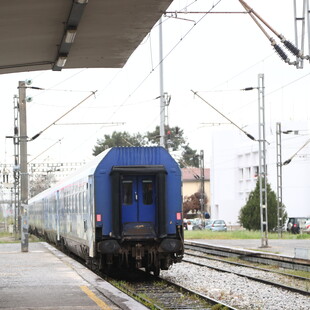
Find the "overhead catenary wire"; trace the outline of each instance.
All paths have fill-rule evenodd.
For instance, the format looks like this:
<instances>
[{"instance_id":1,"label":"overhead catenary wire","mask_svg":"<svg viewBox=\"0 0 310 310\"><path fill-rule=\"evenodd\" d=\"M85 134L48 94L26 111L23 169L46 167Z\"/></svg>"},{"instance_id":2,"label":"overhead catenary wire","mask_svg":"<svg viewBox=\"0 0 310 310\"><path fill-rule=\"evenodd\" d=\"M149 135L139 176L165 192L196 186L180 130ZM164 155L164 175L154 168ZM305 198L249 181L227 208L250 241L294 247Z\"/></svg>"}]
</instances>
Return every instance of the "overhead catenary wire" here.
<instances>
[{"instance_id":1,"label":"overhead catenary wire","mask_svg":"<svg viewBox=\"0 0 310 310\"><path fill-rule=\"evenodd\" d=\"M40 153L30 161L26 164L29 164L30 163L42 155L49 150L58 143L59 143L64 139L62 138L56 141L56 142L46 149Z\"/></svg>"},{"instance_id":2,"label":"overhead catenary wire","mask_svg":"<svg viewBox=\"0 0 310 310\"><path fill-rule=\"evenodd\" d=\"M309 76L310 74L310 73L307 73L302 76L295 79L275 89L268 92L265 96L269 96L288 87L293 84L296 83L301 80ZM245 104L230 112L230 113L234 113L244 108L253 103L253 100ZM201 90L198 92L209 92L207 91ZM224 82L220 84L217 87L223 84L224 84ZM221 90L219 91L223 92L226 90ZM232 79L235 78L234 76ZM212 91L213 90L209 91L212 92ZM240 92L240 89L239 90Z\"/></svg>"},{"instance_id":3,"label":"overhead catenary wire","mask_svg":"<svg viewBox=\"0 0 310 310\"><path fill-rule=\"evenodd\" d=\"M218 0L215 4L213 4L211 8L189 29L162 59L154 68L152 64L152 69L137 85L128 95L123 101L116 109L109 118L111 119L118 111L118 110L124 106L127 101L131 98L133 94L135 94L151 75L160 65L177 47L189 34L197 24L201 22L205 16L213 10L222 0ZM104 89L99 90L99 96L102 91L105 90L108 85L112 83L117 76L121 71L121 69L113 78ZM196 0L195 0L184 8L185 9L194 3L198 1ZM101 127L100 129L96 131L96 133L101 129L103 128ZM89 139L89 138L82 143L82 144Z\"/></svg>"},{"instance_id":4,"label":"overhead catenary wire","mask_svg":"<svg viewBox=\"0 0 310 310\"><path fill-rule=\"evenodd\" d=\"M160 63L158 63L154 68L152 64L152 69L142 80L136 87L127 97L118 107L110 117L111 119L117 112L132 96L144 83L160 64L170 55L183 40L193 29L197 24L201 22L203 18L215 8L222 0L218 0L215 4L213 4L209 11L206 12L180 39L172 48L168 53L166 56L164 56ZM37 134L32 137L30 141L32 141L52 126L63 117L73 110L72 108L70 111L69 111L60 118L58 119L43 130ZM121 70L117 72L117 73L113 78L108 84L107 86L112 83L121 71ZM185 9L194 3L198 0L194 0L193 2L187 5ZM71 78L77 74L78 74L85 70L85 68L74 75L68 78ZM53 86L54 87L62 83L67 80L65 80ZM104 89L99 90L99 93L104 90L105 90L106 86Z\"/></svg>"},{"instance_id":5,"label":"overhead catenary wire","mask_svg":"<svg viewBox=\"0 0 310 310\"><path fill-rule=\"evenodd\" d=\"M189 34L193 29L196 25L198 25L216 6L223 0L218 0L209 10L205 12L203 16L196 22L194 24L180 39L168 52L158 63L141 81L127 97L118 107L112 115L111 117L115 115L117 112L132 96L145 82L155 70L156 69L161 65L161 63L165 61L166 59Z\"/></svg>"},{"instance_id":6,"label":"overhead catenary wire","mask_svg":"<svg viewBox=\"0 0 310 310\"><path fill-rule=\"evenodd\" d=\"M254 141L257 141L252 135L248 133L243 129L231 120L221 112L212 105L198 94L198 93L192 90L191 90L195 96L199 97L199 98L207 104L218 113L241 131L249 138Z\"/></svg>"},{"instance_id":7,"label":"overhead catenary wire","mask_svg":"<svg viewBox=\"0 0 310 310\"><path fill-rule=\"evenodd\" d=\"M112 122L108 123L104 122L87 122L81 123L83 122L79 122L75 123L59 123L54 125L63 126L72 126L89 125L95 125L112 126L116 126L123 125L126 123L124 122Z\"/></svg>"},{"instance_id":8,"label":"overhead catenary wire","mask_svg":"<svg viewBox=\"0 0 310 310\"><path fill-rule=\"evenodd\" d=\"M289 164L296 155L304 148L310 143L310 139L308 139L304 144L304 145L297 150L290 158L283 163L283 165L285 165Z\"/></svg>"},{"instance_id":9,"label":"overhead catenary wire","mask_svg":"<svg viewBox=\"0 0 310 310\"><path fill-rule=\"evenodd\" d=\"M79 106L87 100L97 92L97 89L96 91L92 91L92 93L85 98L69 110L52 123L31 138L30 141L32 141L39 137L41 134L47 130L52 126L56 124L59 120L63 118Z\"/></svg>"}]
</instances>

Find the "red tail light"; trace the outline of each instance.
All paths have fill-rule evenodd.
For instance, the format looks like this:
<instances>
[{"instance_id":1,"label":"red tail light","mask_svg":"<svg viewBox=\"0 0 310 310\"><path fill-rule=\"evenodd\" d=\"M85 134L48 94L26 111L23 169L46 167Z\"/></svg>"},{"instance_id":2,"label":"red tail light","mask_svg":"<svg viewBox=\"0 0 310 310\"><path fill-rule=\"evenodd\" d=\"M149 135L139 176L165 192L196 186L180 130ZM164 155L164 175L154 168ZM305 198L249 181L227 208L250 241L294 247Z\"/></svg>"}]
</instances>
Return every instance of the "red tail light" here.
<instances>
[{"instance_id":1,"label":"red tail light","mask_svg":"<svg viewBox=\"0 0 310 310\"><path fill-rule=\"evenodd\" d=\"M102 218L101 214L96 214L96 221L99 222L103 219Z\"/></svg>"},{"instance_id":2,"label":"red tail light","mask_svg":"<svg viewBox=\"0 0 310 310\"><path fill-rule=\"evenodd\" d=\"M295 227L297 227L297 224L292 225Z\"/></svg>"},{"instance_id":3,"label":"red tail light","mask_svg":"<svg viewBox=\"0 0 310 310\"><path fill-rule=\"evenodd\" d=\"M176 213L176 218L177 220L181 220L182 218L182 214L183 213L180 212Z\"/></svg>"}]
</instances>

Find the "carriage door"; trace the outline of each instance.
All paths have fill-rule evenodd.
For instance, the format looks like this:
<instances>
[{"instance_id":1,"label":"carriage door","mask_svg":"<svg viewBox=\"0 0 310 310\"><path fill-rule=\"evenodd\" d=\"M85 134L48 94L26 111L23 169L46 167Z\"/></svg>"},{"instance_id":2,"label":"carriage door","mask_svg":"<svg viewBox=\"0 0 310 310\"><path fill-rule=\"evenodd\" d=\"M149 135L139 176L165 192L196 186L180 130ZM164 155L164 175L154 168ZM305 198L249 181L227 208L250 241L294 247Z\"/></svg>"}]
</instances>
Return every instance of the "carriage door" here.
<instances>
[{"instance_id":1,"label":"carriage door","mask_svg":"<svg viewBox=\"0 0 310 310\"><path fill-rule=\"evenodd\" d=\"M121 189L122 213L122 224L129 223L145 222L152 223L154 229L156 210L155 205L156 190L155 185L155 176L124 176L122 179Z\"/></svg>"}]
</instances>

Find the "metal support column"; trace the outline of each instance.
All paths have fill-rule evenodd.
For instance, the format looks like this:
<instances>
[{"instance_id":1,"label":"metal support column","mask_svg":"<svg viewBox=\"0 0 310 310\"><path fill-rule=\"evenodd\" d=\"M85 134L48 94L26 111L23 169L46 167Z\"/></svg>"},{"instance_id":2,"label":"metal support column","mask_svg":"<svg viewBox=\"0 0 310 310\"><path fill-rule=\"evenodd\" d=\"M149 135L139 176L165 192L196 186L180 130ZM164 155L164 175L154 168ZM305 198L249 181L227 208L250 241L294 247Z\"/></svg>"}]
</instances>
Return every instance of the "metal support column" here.
<instances>
[{"instance_id":1,"label":"metal support column","mask_svg":"<svg viewBox=\"0 0 310 310\"><path fill-rule=\"evenodd\" d=\"M13 168L14 184L14 206L15 204L14 213L14 227L15 239L19 238L20 236L20 177L19 154L19 109L18 98L15 94L14 99L14 133L13 137L14 149L14 164Z\"/></svg>"},{"instance_id":2,"label":"metal support column","mask_svg":"<svg viewBox=\"0 0 310 310\"><path fill-rule=\"evenodd\" d=\"M268 223L267 200L267 177L266 154L266 149L265 126L265 114L264 91L264 74L258 74L258 102L259 108L258 106L259 120L259 177L260 199L260 208L261 230L261 247L268 247Z\"/></svg>"},{"instance_id":3,"label":"metal support column","mask_svg":"<svg viewBox=\"0 0 310 310\"><path fill-rule=\"evenodd\" d=\"M277 163L277 220L278 218L277 225L278 235L279 239L281 237L282 239L282 230L283 222L282 218L283 214L282 205L282 152L281 131L281 123L277 122L276 125L276 143Z\"/></svg>"},{"instance_id":4,"label":"metal support column","mask_svg":"<svg viewBox=\"0 0 310 310\"><path fill-rule=\"evenodd\" d=\"M307 36L308 46L308 56L310 53L310 20L309 4L309 0L294 0L294 13L295 35L295 45L304 55L304 49L306 34L306 27L307 25L308 38ZM296 67L302 69L303 67L303 58L297 57L296 60Z\"/></svg>"},{"instance_id":5,"label":"metal support column","mask_svg":"<svg viewBox=\"0 0 310 310\"><path fill-rule=\"evenodd\" d=\"M159 23L159 57L160 65L159 63L160 81L160 146L165 147L165 102L164 93L163 72L163 56L162 35L162 18L160 18Z\"/></svg>"},{"instance_id":6,"label":"metal support column","mask_svg":"<svg viewBox=\"0 0 310 310\"><path fill-rule=\"evenodd\" d=\"M26 88L25 81L19 81L19 107L20 129L20 169L21 191L21 206L20 210L21 218L21 225L20 229L21 233L21 248L22 252L28 252L28 179L27 156L27 143L28 139L27 134L27 128L26 105Z\"/></svg>"}]
</instances>

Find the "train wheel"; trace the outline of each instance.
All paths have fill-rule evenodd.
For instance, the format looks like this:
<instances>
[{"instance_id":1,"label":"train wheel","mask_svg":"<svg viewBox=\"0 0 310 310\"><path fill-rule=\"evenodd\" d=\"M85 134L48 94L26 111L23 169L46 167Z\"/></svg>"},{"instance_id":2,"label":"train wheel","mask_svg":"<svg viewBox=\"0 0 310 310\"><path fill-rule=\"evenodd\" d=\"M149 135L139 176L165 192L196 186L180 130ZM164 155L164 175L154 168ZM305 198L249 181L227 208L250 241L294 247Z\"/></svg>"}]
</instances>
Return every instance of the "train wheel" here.
<instances>
[{"instance_id":1,"label":"train wheel","mask_svg":"<svg viewBox=\"0 0 310 310\"><path fill-rule=\"evenodd\" d=\"M160 267L159 266L155 266L154 269L153 273L154 275L155 276L159 276L160 272Z\"/></svg>"},{"instance_id":2,"label":"train wheel","mask_svg":"<svg viewBox=\"0 0 310 310\"><path fill-rule=\"evenodd\" d=\"M149 274L150 272L151 271L149 266L146 266L145 268L145 272Z\"/></svg>"}]
</instances>

